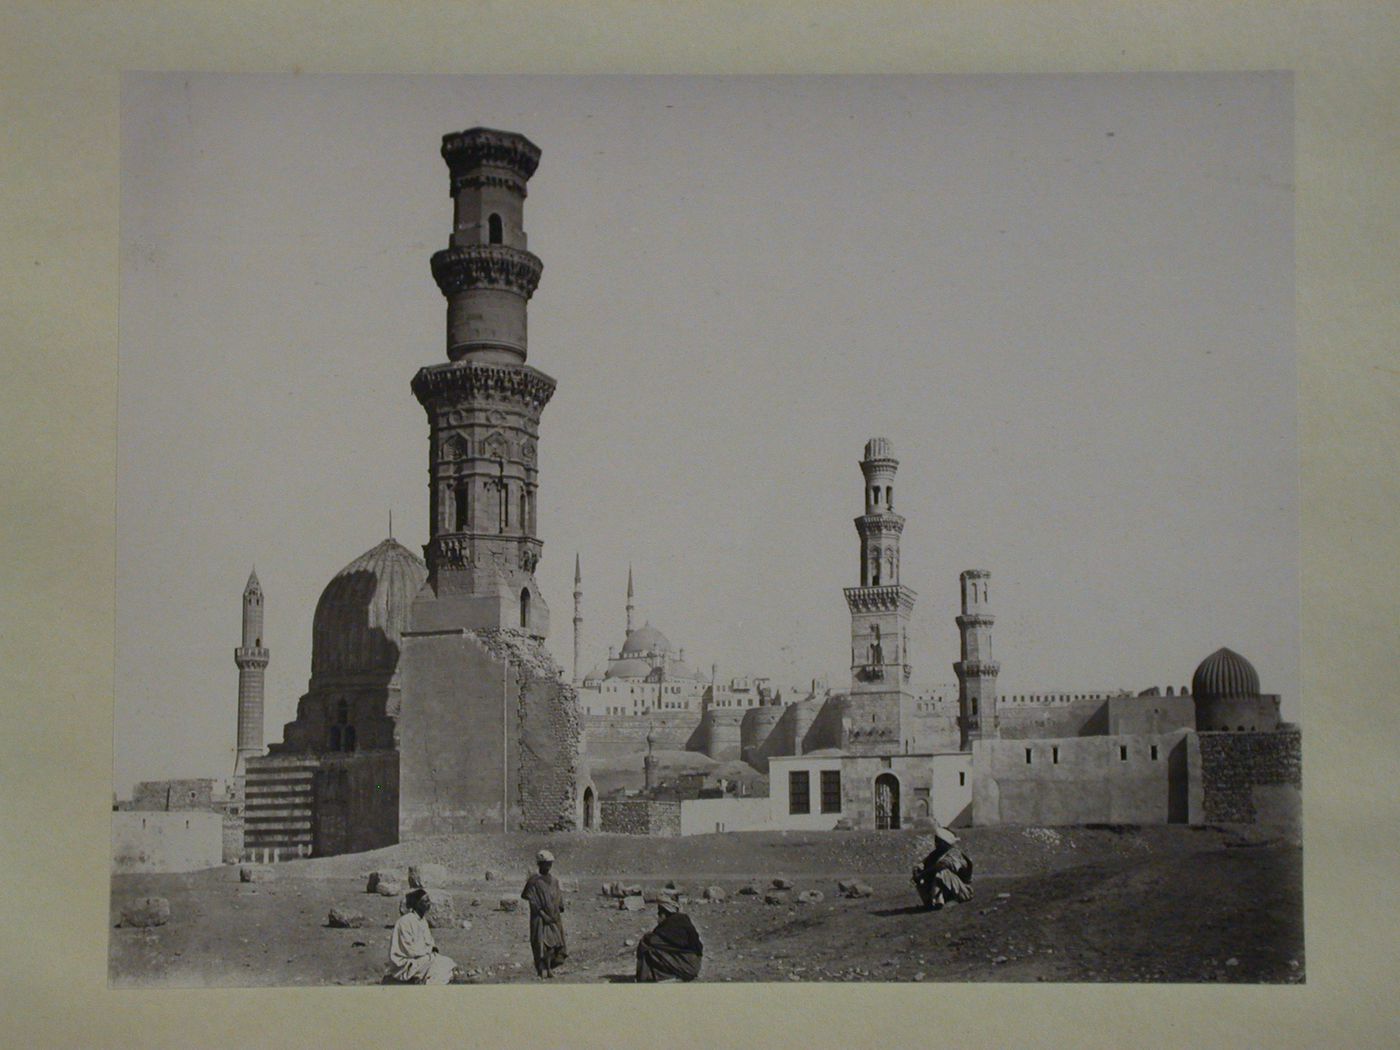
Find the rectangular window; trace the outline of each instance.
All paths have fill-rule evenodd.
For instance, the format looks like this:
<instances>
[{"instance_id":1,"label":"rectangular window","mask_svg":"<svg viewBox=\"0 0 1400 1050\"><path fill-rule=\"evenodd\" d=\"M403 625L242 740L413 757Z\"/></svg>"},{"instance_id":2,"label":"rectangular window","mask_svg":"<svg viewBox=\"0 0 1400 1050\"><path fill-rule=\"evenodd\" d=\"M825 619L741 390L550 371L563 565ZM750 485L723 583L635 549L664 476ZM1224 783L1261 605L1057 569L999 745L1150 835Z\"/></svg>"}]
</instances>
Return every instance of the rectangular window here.
<instances>
[{"instance_id":1,"label":"rectangular window","mask_svg":"<svg viewBox=\"0 0 1400 1050\"><path fill-rule=\"evenodd\" d=\"M789 814L810 814L810 792L809 773L805 771L790 771L789 776Z\"/></svg>"},{"instance_id":2,"label":"rectangular window","mask_svg":"<svg viewBox=\"0 0 1400 1050\"><path fill-rule=\"evenodd\" d=\"M1026 747L1025 752L1025 760L1026 764L1032 764L1032 749Z\"/></svg>"},{"instance_id":3,"label":"rectangular window","mask_svg":"<svg viewBox=\"0 0 1400 1050\"><path fill-rule=\"evenodd\" d=\"M1156 761L1158 760L1158 745L1151 745L1150 752L1151 760Z\"/></svg>"},{"instance_id":4,"label":"rectangular window","mask_svg":"<svg viewBox=\"0 0 1400 1050\"><path fill-rule=\"evenodd\" d=\"M966 771L960 771L958 775L959 777L959 786L966 786Z\"/></svg>"},{"instance_id":5,"label":"rectangular window","mask_svg":"<svg viewBox=\"0 0 1400 1050\"><path fill-rule=\"evenodd\" d=\"M1059 747L1052 747L1052 764L1058 764L1059 760Z\"/></svg>"},{"instance_id":6,"label":"rectangular window","mask_svg":"<svg viewBox=\"0 0 1400 1050\"><path fill-rule=\"evenodd\" d=\"M1127 761L1128 757L1128 750L1127 746L1119 746L1120 757L1120 761Z\"/></svg>"},{"instance_id":7,"label":"rectangular window","mask_svg":"<svg viewBox=\"0 0 1400 1050\"><path fill-rule=\"evenodd\" d=\"M837 813L841 811L841 776L840 771L832 770L825 770L820 773L821 801L821 813Z\"/></svg>"}]
</instances>

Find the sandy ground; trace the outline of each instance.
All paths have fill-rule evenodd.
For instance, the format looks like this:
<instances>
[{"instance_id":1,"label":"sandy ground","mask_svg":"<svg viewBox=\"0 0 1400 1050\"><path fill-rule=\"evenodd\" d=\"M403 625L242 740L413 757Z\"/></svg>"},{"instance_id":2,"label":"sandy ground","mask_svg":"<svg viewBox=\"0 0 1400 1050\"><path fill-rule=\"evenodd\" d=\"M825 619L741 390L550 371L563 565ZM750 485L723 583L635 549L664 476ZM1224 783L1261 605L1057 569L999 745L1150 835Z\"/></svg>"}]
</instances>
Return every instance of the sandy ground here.
<instances>
[{"instance_id":1,"label":"sandy ground","mask_svg":"<svg viewBox=\"0 0 1400 1050\"><path fill-rule=\"evenodd\" d=\"M695 898L707 884L731 891L722 904L694 900L687 907L706 945L701 981L841 980L846 981L1165 981L1298 982L1304 975L1301 848L1288 836L1257 829L1173 828L969 829L963 836L976 865L975 900L930 914L920 907L907 872L929 844L919 833L749 833L662 840L608 835L478 836L424 840L370 853L281 864L270 882L240 883L235 866L192 873L113 876L109 977L114 985L351 985L379 983L400 900L363 892L368 871L430 860L447 865L448 888L469 926L435 930L440 949L481 982L533 981L525 913L499 910L500 897L517 897L536 849L546 842L559 859L555 873L578 884L568 895L565 922L571 956L555 980L566 982L631 981L634 940L655 923L655 911L625 912L599 893L601 883L618 878L656 888L669 878ZM766 883L779 874L826 895L822 903L773 905L733 891L751 881ZM123 901L146 895L165 896L171 903L172 921L151 929L116 927ZM360 930L327 927L327 911L336 903L361 910L370 921ZM845 900L836 893L836 880L855 873L874 886L873 898Z\"/></svg>"}]
</instances>

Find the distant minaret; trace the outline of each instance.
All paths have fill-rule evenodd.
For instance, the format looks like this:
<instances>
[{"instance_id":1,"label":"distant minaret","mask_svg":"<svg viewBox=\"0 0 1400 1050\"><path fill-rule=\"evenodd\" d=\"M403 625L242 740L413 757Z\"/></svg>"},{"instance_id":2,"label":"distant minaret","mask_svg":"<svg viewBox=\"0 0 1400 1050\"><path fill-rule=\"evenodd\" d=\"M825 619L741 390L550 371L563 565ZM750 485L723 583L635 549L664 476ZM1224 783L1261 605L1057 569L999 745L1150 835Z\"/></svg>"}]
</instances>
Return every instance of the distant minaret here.
<instances>
[{"instance_id":1,"label":"distant minaret","mask_svg":"<svg viewBox=\"0 0 1400 1050\"><path fill-rule=\"evenodd\" d=\"M576 563L573 595L574 603L573 628L573 685L578 686L580 682L580 653L582 618L581 609L582 590L581 585L581 568L579 555L576 551Z\"/></svg>"},{"instance_id":2,"label":"distant minaret","mask_svg":"<svg viewBox=\"0 0 1400 1050\"><path fill-rule=\"evenodd\" d=\"M626 616L626 633L629 634L633 631L634 609L634 593L632 567L629 563L629 571L627 593Z\"/></svg>"},{"instance_id":3,"label":"distant minaret","mask_svg":"<svg viewBox=\"0 0 1400 1050\"><path fill-rule=\"evenodd\" d=\"M247 758L262 754L264 737L264 673L269 661L269 650L263 646L263 594L255 569L251 572L242 597L242 644L235 651L235 661L239 669L239 678L235 778L243 776Z\"/></svg>"},{"instance_id":4,"label":"distant minaret","mask_svg":"<svg viewBox=\"0 0 1400 1050\"><path fill-rule=\"evenodd\" d=\"M961 575L961 614L955 619L961 634L961 659L953 665L959 684L959 709L960 747L964 752L970 749L972 740L998 737L997 696L997 679L1000 665L993 660L991 630L995 620L989 609L988 588L990 573L986 570L966 570Z\"/></svg>"}]
</instances>

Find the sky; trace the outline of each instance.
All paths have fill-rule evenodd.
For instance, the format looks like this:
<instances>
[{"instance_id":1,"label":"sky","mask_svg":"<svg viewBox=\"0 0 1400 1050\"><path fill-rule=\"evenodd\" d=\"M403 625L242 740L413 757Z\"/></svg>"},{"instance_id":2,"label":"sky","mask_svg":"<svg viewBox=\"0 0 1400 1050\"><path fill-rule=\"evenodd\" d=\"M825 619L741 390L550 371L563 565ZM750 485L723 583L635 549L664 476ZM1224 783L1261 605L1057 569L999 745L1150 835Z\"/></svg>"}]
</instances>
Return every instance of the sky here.
<instances>
[{"instance_id":1,"label":"sky","mask_svg":"<svg viewBox=\"0 0 1400 1050\"><path fill-rule=\"evenodd\" d=\"M445 306L428 261L449 239L452 209L440 135L479 124L523 132L544 151L525 206L525 231L545 270L529 309L530 363L559 381L541 424L538 524L545 554L536 574L552 613L551 652L570 671L573 556L582 558L585 667L622 642L628 564L635 569L638 619L660 627L694 665L796 684L825 673L836 688L848 682L849 617L840 589L857 583L862 446L879 434L895 444L902 581L918 593L909 635L915 683L953 683L960 570L989 569L1002 694L1186 685L1203 657L1225 645L1247 656L1289 719L1298 720L1298 468L1293 291L1292 86L1287 73L917 77L627 78L130 74L123 80L114 789L145 779L232 773L242 588L255 564L266 596L267 741L277 741L309 679L312 611L326 582L389 532L415 551L427 540L427 420L408 387L417 368L445 360Z\"/></svg>"}]
</instances>

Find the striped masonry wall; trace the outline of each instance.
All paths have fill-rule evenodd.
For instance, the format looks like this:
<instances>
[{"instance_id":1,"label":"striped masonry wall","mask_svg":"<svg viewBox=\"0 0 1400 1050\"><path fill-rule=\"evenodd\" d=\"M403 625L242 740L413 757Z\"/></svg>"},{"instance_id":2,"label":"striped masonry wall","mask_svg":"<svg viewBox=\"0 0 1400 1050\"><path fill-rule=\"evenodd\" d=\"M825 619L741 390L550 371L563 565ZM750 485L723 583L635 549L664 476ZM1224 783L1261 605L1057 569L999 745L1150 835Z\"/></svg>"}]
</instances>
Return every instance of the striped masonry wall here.
<instances>
[{"instance_id":1,"label":"striped masonry wall","mask_svg":"<svg viewBox=\"0 0 1400 1050\"><path fill-rule=\"evenodd\" d=\"M243 838L244 859L261 862L273 862L311 854L313 841L314 777L320 763L315 755L281 756L268 755L249 759L246 771Z\"/></svg>"}]
</instances>

